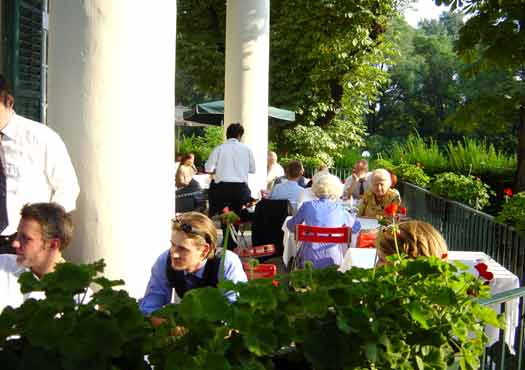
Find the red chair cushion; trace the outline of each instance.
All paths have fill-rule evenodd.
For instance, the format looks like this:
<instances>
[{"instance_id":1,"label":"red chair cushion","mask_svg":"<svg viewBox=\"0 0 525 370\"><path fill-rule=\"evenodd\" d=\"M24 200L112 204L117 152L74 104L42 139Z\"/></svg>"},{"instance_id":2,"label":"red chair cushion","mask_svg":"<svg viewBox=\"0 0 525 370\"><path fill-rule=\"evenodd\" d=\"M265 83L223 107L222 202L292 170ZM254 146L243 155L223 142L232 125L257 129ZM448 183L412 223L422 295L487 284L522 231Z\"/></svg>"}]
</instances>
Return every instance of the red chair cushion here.
<instances>
[{"instance_id":1,"label":"red chair cushion","mask_svg":"<svg viewBox=\"0 0 525 370\"><path fill-rule=\"evenodd\" d=\"M346 244L350 242L351 228L346 226L342 227L324 227L310 226L299 224L296 229L296 234L295 236L297 241L309 242L318 243L325 243Z\"/></svg>"},{"instance_id":2,"label":"red chair cushion","mask_svg":"<svg viewBox=\"0 0 525 370\"><path fill-rule=\"evenodd\" d=\"M375 230L371 231L361 231L357 239L356 246L359 248L375 248L375 243L377 236L377 232L378 231Z\"/></svg>"}]
</instances>

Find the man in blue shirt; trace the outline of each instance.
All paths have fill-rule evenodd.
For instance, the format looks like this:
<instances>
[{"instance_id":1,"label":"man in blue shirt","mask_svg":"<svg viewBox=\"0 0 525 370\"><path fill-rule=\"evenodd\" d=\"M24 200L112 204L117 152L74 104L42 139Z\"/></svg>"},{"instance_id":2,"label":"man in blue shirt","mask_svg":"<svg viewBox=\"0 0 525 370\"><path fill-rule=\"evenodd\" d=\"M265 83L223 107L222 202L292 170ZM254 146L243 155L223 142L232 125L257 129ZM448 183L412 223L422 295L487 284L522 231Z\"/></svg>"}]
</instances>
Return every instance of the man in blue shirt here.
<instances>
[{"instance_id":1,"label":"man in blue shirt","mask_svg":"<svg viewBox=\"0 0 525 370\"><path fill-rule=\"evenodd\" d=\"M234 252L226 251L220 254L216 252L217 236L215 225L207 216L196 212L185 213L179 220L173 222L171 241L171 248L160 255L152 267L150 279L144 296L139 302L139 307L144 314L149 314L172 302L173 292L181 299L188 290L203 287L216 287L219 281L226 280L247 282L247 278L239 258ZM235 292L226 292L225 296L232 303L236 298Z\"/></svg>"},{"instance_id":2,"label":"man in blue shirt","mask_svg":"<svg viewBox=\"0 0 525 370\"><path fill-rule=\"evenodd\" d=\"M292 161L287 164L286 170L287 180L274 186L269 198L273 200L289 200L295 212L297 211L297 206L300 195L304 189L298 183L302 176L304 172L301 162L297 161Z\"/></svg>"}]
</instances>

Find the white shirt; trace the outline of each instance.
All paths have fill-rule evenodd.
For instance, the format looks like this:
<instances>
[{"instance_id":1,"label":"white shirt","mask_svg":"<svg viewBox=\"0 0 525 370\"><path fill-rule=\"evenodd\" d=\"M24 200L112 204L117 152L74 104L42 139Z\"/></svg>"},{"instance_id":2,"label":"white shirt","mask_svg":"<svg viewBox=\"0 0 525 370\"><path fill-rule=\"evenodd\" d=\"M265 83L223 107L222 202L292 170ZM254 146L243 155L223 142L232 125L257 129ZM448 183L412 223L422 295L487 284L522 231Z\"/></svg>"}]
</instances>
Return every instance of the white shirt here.
<instances>
[{"instance_id":1,"label":"white shirt","mask_svg":"<svg viewBox=\"0 0 525 370\"><path fill-rule=\"evenodd\" d=\"M270 190L273 184L273 181L277 178L284 176L285 174L283 167L278 163L273 163L269 169L268 168L267 177L267 189Z\"/></svg>"},{"instance_id":2,"label":"white shirt","mask_svg":"<svg viewBox=\"0 0 525 370\"><path fill-rule=\"evenodd\" d=\"M17 264L16 259L17 255L7 254L0 254L0 314L6 306L11 306L12 308L16 308L23 304L29 298L39 300L47 298L44 291L35 291L24 294L20 292L20 285L18 282L20 275L25 272L30 271L30 269ZM85 294L84 293L80 293L74 296L76 304L86 303L90 300L93 293L93 291L88 287ZM61 262L65 262L63 258Z\"/></svg>"},{"instance_id":3,"label":"white shirt","mask_svg":"<svg viewBox=\"0 0 525 370\"><path fill-rule=\"evenodd\" d=\"M344 187L343 190L343 196L347 194L348 189L352 186L354 180L352 175L350 175L345 181ZM370 186L371 182L371 172L367 172L367 173L364 178L364 184L363 182L364 190L365 191L367 191ZM352 195L357 198L359 198L359 187L356 187L356 192Z\"/></svg>"},{"instance_id":4,"label":"white shirt","mask_svg":"<svg viewBox=\"0 0 525 370\"><path fill-rule=\"evenodd\" d=\"M45 125L25 118L14 113L7 125L2 131L2 147L4 152L6 177L8 225L1 235L10 235L16 232L20 217L20 210L26 203L45 202L55 202L61 205L69 212L76 208L76 202L79 192L79 187L75 171L65 145L59 135Z\"/></svg>"},{"instance_id":5,"label":"white shirt","mask_svg":"<svg viewBox=\"0 0 525 370\"><path fill-rule=\"evenodd\" d=\"M19 307L26 299L30 298L41 299L45 298L45 292L31 292L27 294L22 294L20 290L20 284L18 283L18 279L23 272L30 271L26 268L17 264L16 259L16 255L8 254L1 254L0 259L0 313L7 305L15 308Z\"/></svg>"},{"instance_id":6,"label":"white shirt","mask_svg":"<svg viewBox=\"0 0 525 370\"><path fill-rule=\"evenodd\" d=\"M248 174L255 174L255 159L252 151L247 145L240 143L236 138L230 138L225 143L218 146L213 150L205 165L205 171L211 173L215 171L214 178L216 183L225 182L244 183L248 183Z\"/></svg>"}]
</instances>

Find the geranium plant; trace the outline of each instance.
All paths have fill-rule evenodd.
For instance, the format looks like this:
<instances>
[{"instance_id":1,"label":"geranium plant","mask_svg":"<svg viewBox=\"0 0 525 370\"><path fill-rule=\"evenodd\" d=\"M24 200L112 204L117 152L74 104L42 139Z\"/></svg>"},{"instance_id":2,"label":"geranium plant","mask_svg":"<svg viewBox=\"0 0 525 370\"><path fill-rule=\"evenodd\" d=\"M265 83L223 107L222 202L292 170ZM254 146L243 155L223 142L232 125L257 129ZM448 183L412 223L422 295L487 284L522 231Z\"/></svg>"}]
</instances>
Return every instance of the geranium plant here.
<instances>
[{"instance_id":1,"label":"geranium plant","mask_svg":"<svg viewBox=\"0 0 525 370\"><path fill-rule=\"evenodd\" d=\"M513 190L509 189L505 191L506 200L500 213L496 218L497 222L505 223L509 224L515 227L520 233L525 233L525 192L520 192L514 195L513 196L512 191Z\"/></svg>"},{"instance_id":2,"label":"geranium plant","mask_svg":"<svg viewBox=\"0 0 525 370\"><path fill-rule=\"evenodd\" d=\"M477 210L481 210L489 204L489 198L492 193L488 185L484 184L480 179L470 175L468 176L459 175L454 173L449 172L437 175L430 188L431 191L439 195L465 204Z\"/></svg>"}]
</instances>

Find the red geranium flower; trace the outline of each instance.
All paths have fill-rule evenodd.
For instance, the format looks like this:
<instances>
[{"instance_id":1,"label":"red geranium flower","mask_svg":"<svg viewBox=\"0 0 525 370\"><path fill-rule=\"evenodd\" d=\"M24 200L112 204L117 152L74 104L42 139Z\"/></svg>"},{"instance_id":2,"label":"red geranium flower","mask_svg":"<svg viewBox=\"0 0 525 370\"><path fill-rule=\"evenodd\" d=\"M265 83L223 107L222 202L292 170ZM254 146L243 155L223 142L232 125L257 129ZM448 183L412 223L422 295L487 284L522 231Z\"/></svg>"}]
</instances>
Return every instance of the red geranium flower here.
<instances>
[{"instance_id":1,"label":"red geranium flower","mask_svg":"<svg viewBox=\"0 0 525 370\"><path fill-rule=\"evenodd\" d=\"M399 206L397 204L393 203L392 203L385 207L384 211L385 215L390 216L394 216L397 212Z\"/></svg>"},{"instance_id":2,"label":"red geranium flower","mask_svg":"<svg viewBox=\"0 0 525 370\"><path fill-rule=\"evenodd\" d=\"M484 263L479 263L474 266L477 271L478 271L480 276L484 278L485 280L490 281L494 278L494 276L492 272L488 271L488 266Z\"/></svg>"},{"instance_id":3,"label":"red geranium flower","mask_svg":"<svg viewBox=\"0 0 525 370\"><path fill-rule=\"evenodd\" d=\"M276 287L280 286L279 285L279 281L277 280L272 280L272 285Z\"/></svg>"},{"instance_id":4,"label":"red geranium flower","mask_svg":"<svg viewBox=\"0 0 525 370\"><path fill-rule=\"evenodd\" d=\"M407 212L407 208L405 207L399 207L399 213L404 216L406 216Z\"/></svg>"},{"instance_id":5,"label":"red geranium flower","mask_svg":"<svg viewBox=\"0 0 525 370\"><path fill-rule=\"evenodd\" d=\"M511 197L513 196L513 193L511 188L505 188L503 191L503 192L506 196Z\"/></svg>"},{"instance_id":6,"label":"red geranium flower","mask_svg":"<svg viewBox=\"0 0 525 370\"><path fill-rule=\"evenodd\" d=\"M448 257L448 253L444 253L441 255L441 259L447 259Z\"/></svg>"},{"instance_id":7,"label":"red geranium flower","mask_svg":"<svg viewBox=\"0 0 525 370\"><path fill-rule=\"evenodd\" d=\"M222 211L223 213L227 213L230 212L229 207L225 206L227 207L224 207Z\"/></svg>"}]
</instances>

